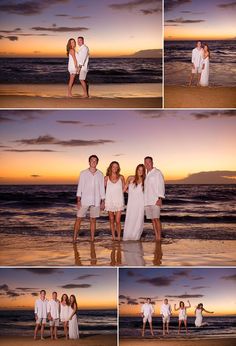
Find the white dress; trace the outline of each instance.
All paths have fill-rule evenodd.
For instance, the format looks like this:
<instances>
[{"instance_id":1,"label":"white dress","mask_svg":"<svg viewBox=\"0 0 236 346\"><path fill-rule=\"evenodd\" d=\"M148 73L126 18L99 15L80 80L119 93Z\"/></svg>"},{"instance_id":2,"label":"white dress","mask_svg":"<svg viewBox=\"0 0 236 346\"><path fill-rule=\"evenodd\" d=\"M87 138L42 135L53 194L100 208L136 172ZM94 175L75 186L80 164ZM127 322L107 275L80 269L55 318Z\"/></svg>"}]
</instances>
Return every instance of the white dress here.
<instances>
[{"instance_id":1,"label":"white dress","mask_svg":"<svg viewBox=\"0 0 236 346\"><path fill-rule=\"evenodd\" d=\"M75 74L77 73L74 62L73 58L71 54L69 54L68 66L68 70L70 74Z\"/></svg>"},{"instance_id":2,"label":"white dress","mask_svg":"<svg viewBox=\"0 0 236 346\"><path fill-rule=\"evenodd\" d=\"M208 86L209 84L209 57L207 57L203 59L203 62L204 68L201 73L200 84L202 86Z\"/></svg>"},{"instance_id":3,"label":"white dress","mask_svg":"<svg viewBox=\"0 0 236 346\"><path fill-rule=\"evenodd\" d=\"M78 322L77 316L75 313L70 321L69 319L69 339L79 339L79 335ZM70 305L69 310L69 315L71 316L73 312L73 310Z\"/></svg>"},{"instance_id":4,"label":"white dress","mask_svg":"<svg viewBox=\"0 0 236 346\"><path fill-rule=\"evenodd\" d=\"M61 302L60 309L60 318L61 322L65 322L69 320L70 315L69 313L70 309L69 311L70 306L66 305L63 305Z\"/></svg>"},{"instance_id":5,"label":"white dress","mask_svg":"<svg viewBox=\"0 0 236 346\"><path fill-rule=\"evenodd\" d=\"M142 184L138 184L137 187L135 184L131 183L130 185L129 183L128 196L128 200L124 229L123 240L139 240L141 237L143 231L144 221L144 193L143 191Z\"/></svg>"},{"instance_id":6,"label":"white dress","mask_svg":"<svg viewBox=\"0 0 236 346\"><path fill-rule=\"evenodd\" d=\"M200 309L196 309L195 315L196 313L195 326L197 327L201 327L202 325L203 318L202 314L202 310Z\"/></svg>"},{"instance_id":7,"label":"white dress","mask_svg":"<svg viewBox=\"0 0 236 346\"><path fill-rule=\"evenodd\" d=\"M122 181L120 177L116 183L111 182L111 181L108 177L107 182L105 198L105 209L106 211L115 212L124 210L124 197L123 192Z\"/></svg>"},{"instance_id":8,"label":"white dress","mask_svg":"<svg viewBox=\"0 0 236 346\"><path fill-rule=\"evenodd\" d=\"M179 312L179 320L187 320L187 317L186 308L182 308L184 309L180 309Z\"/></svg>"}]
</instances>

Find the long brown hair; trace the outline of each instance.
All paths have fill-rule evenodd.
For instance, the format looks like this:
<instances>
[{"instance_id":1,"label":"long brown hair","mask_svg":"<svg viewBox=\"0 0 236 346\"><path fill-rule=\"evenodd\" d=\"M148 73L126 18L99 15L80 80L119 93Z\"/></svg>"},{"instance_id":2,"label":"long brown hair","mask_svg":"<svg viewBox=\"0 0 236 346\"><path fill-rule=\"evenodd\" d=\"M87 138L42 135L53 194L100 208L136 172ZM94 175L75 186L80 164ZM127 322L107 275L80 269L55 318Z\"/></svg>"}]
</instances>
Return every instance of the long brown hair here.
<instances>
[{"instance_id":1,"label":"long brown hair","mask_svg":"<svg viewBox=\"0 0 236 346\"><path fill-rule=\"evenodd\" d=\"M67 303L65 304L69 306L70 304L68 295L64 293L63 295L62 293L61 301L62 303L64 299L63 298L65 295L66 297L65 302Z\"/></svg>"},{"instance_id":2,"label":"long brown hair","mask_svg":"<svg viewBox=\"0 0 236 346\"><path fill-rule=\"evenodd\" d=\"M76 299L75 295L71 295L70 298L73 297L74 301L72 304L70 301L70 305L73 310L75 306L77 311L77 307L78 308Z\"/></svg>"},{"instance_id":3,"label":"long brown hair","mask_svg":"<svg viewBox=\"0 0 236 346\"><path fill-rule=\"evenodd\" d=\"M112 161L107 169L106 176L111 177L112 173L112 168L113 164L117 164L118 166L117 175L119 178L120 174L120 166L118 162L116 161Z\"/></svg>"},{"instance_id":4,"label":"long brown hair","mask_svg":"<svg viewBox=\"0 0 236 346\"><path fill-rule=\"evenodd\" d=\"M207 48L208 54L209 60L210 58L210 50L208 44L204 43L204 48L206 45Z\"/></svg>"},{"instance_id":5,"label":"long brown hair","mask_svg":"<svg viewBox=\"0 0 236 346\"><path fill-rule=\"evenodd\" d=\"M76 45L76 42L74 38L70 38L68 41L66 46L67 56L69 56L69 52L71 48L71 41L73 40L75 43Z\"/></svg>"},{"instance_id":6,"label":"long brown hair","mask_svg":"<svg viewBox=\"0 0 236 346\"><path fill-rule=\"evenodd\" d=\"M143 175L141 176L142 180L142 187L144 191L144 181L146 177L146 173L144 164L139 164L136 168L135 173L135 177L133 182L136 187L137 187L139 178L138 173L139 168L141 168L142 166L143 171Z\"/></svg>"}]
</instances>

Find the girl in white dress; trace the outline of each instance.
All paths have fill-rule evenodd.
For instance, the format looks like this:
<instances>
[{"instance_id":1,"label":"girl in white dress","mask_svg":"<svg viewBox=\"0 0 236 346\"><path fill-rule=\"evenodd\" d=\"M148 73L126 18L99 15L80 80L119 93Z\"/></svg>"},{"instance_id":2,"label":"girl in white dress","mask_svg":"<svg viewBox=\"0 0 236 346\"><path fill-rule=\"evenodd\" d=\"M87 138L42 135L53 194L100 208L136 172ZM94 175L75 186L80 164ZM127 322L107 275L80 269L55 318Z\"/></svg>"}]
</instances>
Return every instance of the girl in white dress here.
<instances>
[{"instance_id":1,"label":"girl in white dress","mask_svg":"<svg viewBox=\"0 0 236 346\"><path fill-rule=\"evenodd\" d=\"M178 334L180 334L181 326L183 321L186 330L186 334L188 334L187 323L187 309L192 307L189 301L188 302L188 306L185 306L185 303L182 301L179 302L179 306L180 307L176 308L176 304L174 304L174 309L175 311L179 311L179 321L178 330Z\"/></svg>"},{"instance_id":2,"label":"girl in white dress","mask_svg":"<svg viewBox=\"0 0 236 346\"><path fill-rule=\"evenodd\" d=\"M203 323L203 314L202 316L203 311L207 313L213 314L215 312L212 312L205 310L202 303L198 304L198 305L195 310L195 315L196 317L195 322L195 326L199 328L205 325L207 325L207 323Z\"/></svg>"},{"instance_id":3,"label":"girl in white dress","mask_svg":"<svg viewBox=\"0 0 236 346\"><path fill-rule=\"evenodd\" d=\"M77 303L76 299L74 295L71 295L70 297L69 316L69 339L79 339L78 318L77 320Z\"/></svg>"},{"instance_id":4,"label":"girl in white dress","mask_svg":"<svg viewBox=\"0 0 236 346\"><path fill-rule=\"evenodd\" d=\"M69 304L69 299L67 294L63 294L61 298L60 311L60 319L63 324L64 329L64 333L67 340L68 338L68 330L69 316L70 318L69 312L70 302Z\"/></svg>"},{"instance_id":5,"label":"girl in white dress","mask_svg":"<svg viewBox=\"0 0 236 346\"><path fill-rule=\"evenodd\" d=\"M145 166L142 164L140 164L136 167L135 176L128 177L125 187L126 192L128 188L128 202L126 211L126 215L124 229L123 240L140 240L143 231L144 221L144 182L146 174L145 171Z\"/></svg>"},{"instance_id":6,"label":"girl in white dress","mask_svg":"<svg viewBox=\"0 0 236 346\"><path fill-rule=\"evenodd\" d=\"M112 161L109 166L104 181L106 191L105 198L105 210L108 211L110 226L111 231L112 235L112 240L115 240L116 230L117 232L117 240L121 241L120 240L121 236L121 213L124 209L124 187L125 183L124 178L120 173L120 164L116 161Z\"/></svg>"},{"instance_id":7,"label":"girl in white dress","mask_svg":"<svg viewBox=\"0 0 236 346\"><path fill-rule=\"evenodd\" d=\"M75 49L76 45L76 41L72 38L70 39L69 39L66 47L67 53L68 59L69 57L68 64L68 70L70 74L70 77L68 87L68 97L72 97L72 89L75 79L76 75L78 72L78 66L77 62Z\"/></svg>"},{"instance_id":8,"label":"girl in white dress","mask_svg":"<svg viewBox=\"0 0 236 346\"><path fill-rule=\"evenodd\" d=\"M203 86L208 86L209 84L209 68L210 52L209 47L206 43L204 46L204 54L203 59L202 70L200 80L200 85Z\"/></svg>"}]
</instances>

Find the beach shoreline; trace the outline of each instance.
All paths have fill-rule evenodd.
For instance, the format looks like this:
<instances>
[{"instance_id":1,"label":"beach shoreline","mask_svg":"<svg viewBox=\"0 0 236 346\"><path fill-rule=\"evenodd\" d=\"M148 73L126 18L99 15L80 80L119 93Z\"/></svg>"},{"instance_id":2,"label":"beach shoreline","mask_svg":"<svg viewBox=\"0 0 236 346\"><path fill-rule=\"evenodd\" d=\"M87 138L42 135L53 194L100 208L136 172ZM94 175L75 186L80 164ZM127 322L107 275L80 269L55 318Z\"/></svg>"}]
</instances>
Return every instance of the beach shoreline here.
<instances>
[{"instance_id":1,"label":"beach shoreline","mask_svg":"<svg viewBox=\"0 0 236 346\"><path fill-rule=\"evenodd\" d=\"M236 108L236 87L199 87L191 86L193 87L183 86L168 86L168 85L164 87L164 107L167 108Z\"/></svg>"}]
</instances>

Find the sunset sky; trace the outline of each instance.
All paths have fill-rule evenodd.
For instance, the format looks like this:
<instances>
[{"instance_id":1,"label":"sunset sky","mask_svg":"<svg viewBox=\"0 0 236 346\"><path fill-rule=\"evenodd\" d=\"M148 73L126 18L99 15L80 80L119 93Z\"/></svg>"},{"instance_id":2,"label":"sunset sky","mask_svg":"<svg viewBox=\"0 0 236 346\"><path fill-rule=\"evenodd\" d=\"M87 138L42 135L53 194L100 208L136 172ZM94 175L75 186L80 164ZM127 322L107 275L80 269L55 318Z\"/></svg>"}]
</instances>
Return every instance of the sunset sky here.
<instances>
[{"instance_id":1,"label":"sunset sky","mask_svg":"<svg viewBox=\"0 0 236 346\"><path fill-rule=\"evenodd\" d=\"M51 300L51 295L53 291L57 291L59 300L61 296L65 292L69 295L74 294L77 299L79 309L116 309L117 305L117 274L116 269L110 268L84 268L78 269L64 268L60 269L50 268L40 268L14 269L0 268L0 309L33 309L35 300L37 299L38 293L41 289L45 289L47 293L47 298Z\"/></svg>"},{"instance_id":2,"label":"sunset sky","mask_svg":"<svg viewBox=\"0 0 236 346\"><path fill-rule=\"evenodd\" d=\"M214 39L235 39L236 35L235 26L235 18L236 2L229 0L178 0L180 1L165 0L165 40L192 40L203 39L207 40Z\"/></svg>"},{"instance_id":3,"label":"sunset sky","mask_svg":"<svg viewBox=\"0 0 236 346\"><path fill-rule=\"evenodd\" d=\"M164 298L167 297L172 308L182 300L186 303L188 299L192 307L188 311L189 316L193 315L195 308L198 303L202 303L207 311L214 311L214 315L235 315L236 309L236 301L235 297L236 283L236 268L216 268L206 269L200 268L194 269L178 268L180 269L166 268L124 269L122 268L119 275L120 279L120 315L136 315L140 314L141 303L143 302L145 297L150 297L154 303L155 314L160 316L160 307Z\"/></svg>"},{"instance_id":4,"label":"sunset sky","mask_svg":"<svg viewBox=\"0 0 236 346\"><path fill-rule=\"evenodd\" d=\"M235 137L236 123L236 111L222 111L196 111L149 111L142 110L138 111L124 110L120 111L102 110L86 110L74 111L70 110L50 111L10 110L0 112L1 127L0 132L1 138L0 147L1 167L0 180L2 184L16 184L69 183L76 184L81 170L88 167L88 157L92 154L97 154L100 159L98 168L104 172L112 160L119 160L121 167L121 173L126 176L133 174L137 164L142 163L145 156L149 155L153 156L155 165L161 169L166 180L185 178L188 174L203 171L226 170L235 171L236 143Z\"/></svg>"},{"instance_id":5,"label":"sunset sky","mask_svg":"<svg viewBox=\"0 0 236 346\"><path fill-rule=\"evenodd\" d=\"M145 0L141 1L117 0L101 0L97 1L89 0L38 0L34 1L20 0L14 0L10 1L4 0L0 4L0 14L1 26L0 37L1 41L0 56L65 56L65 51L67 40L72 37L84 36L89 47L91 56L95 57L114 56L119 56L125 54L132 54L140 50L162 48L162 17L161 0Z\"/></svg>"}]
</instances>

